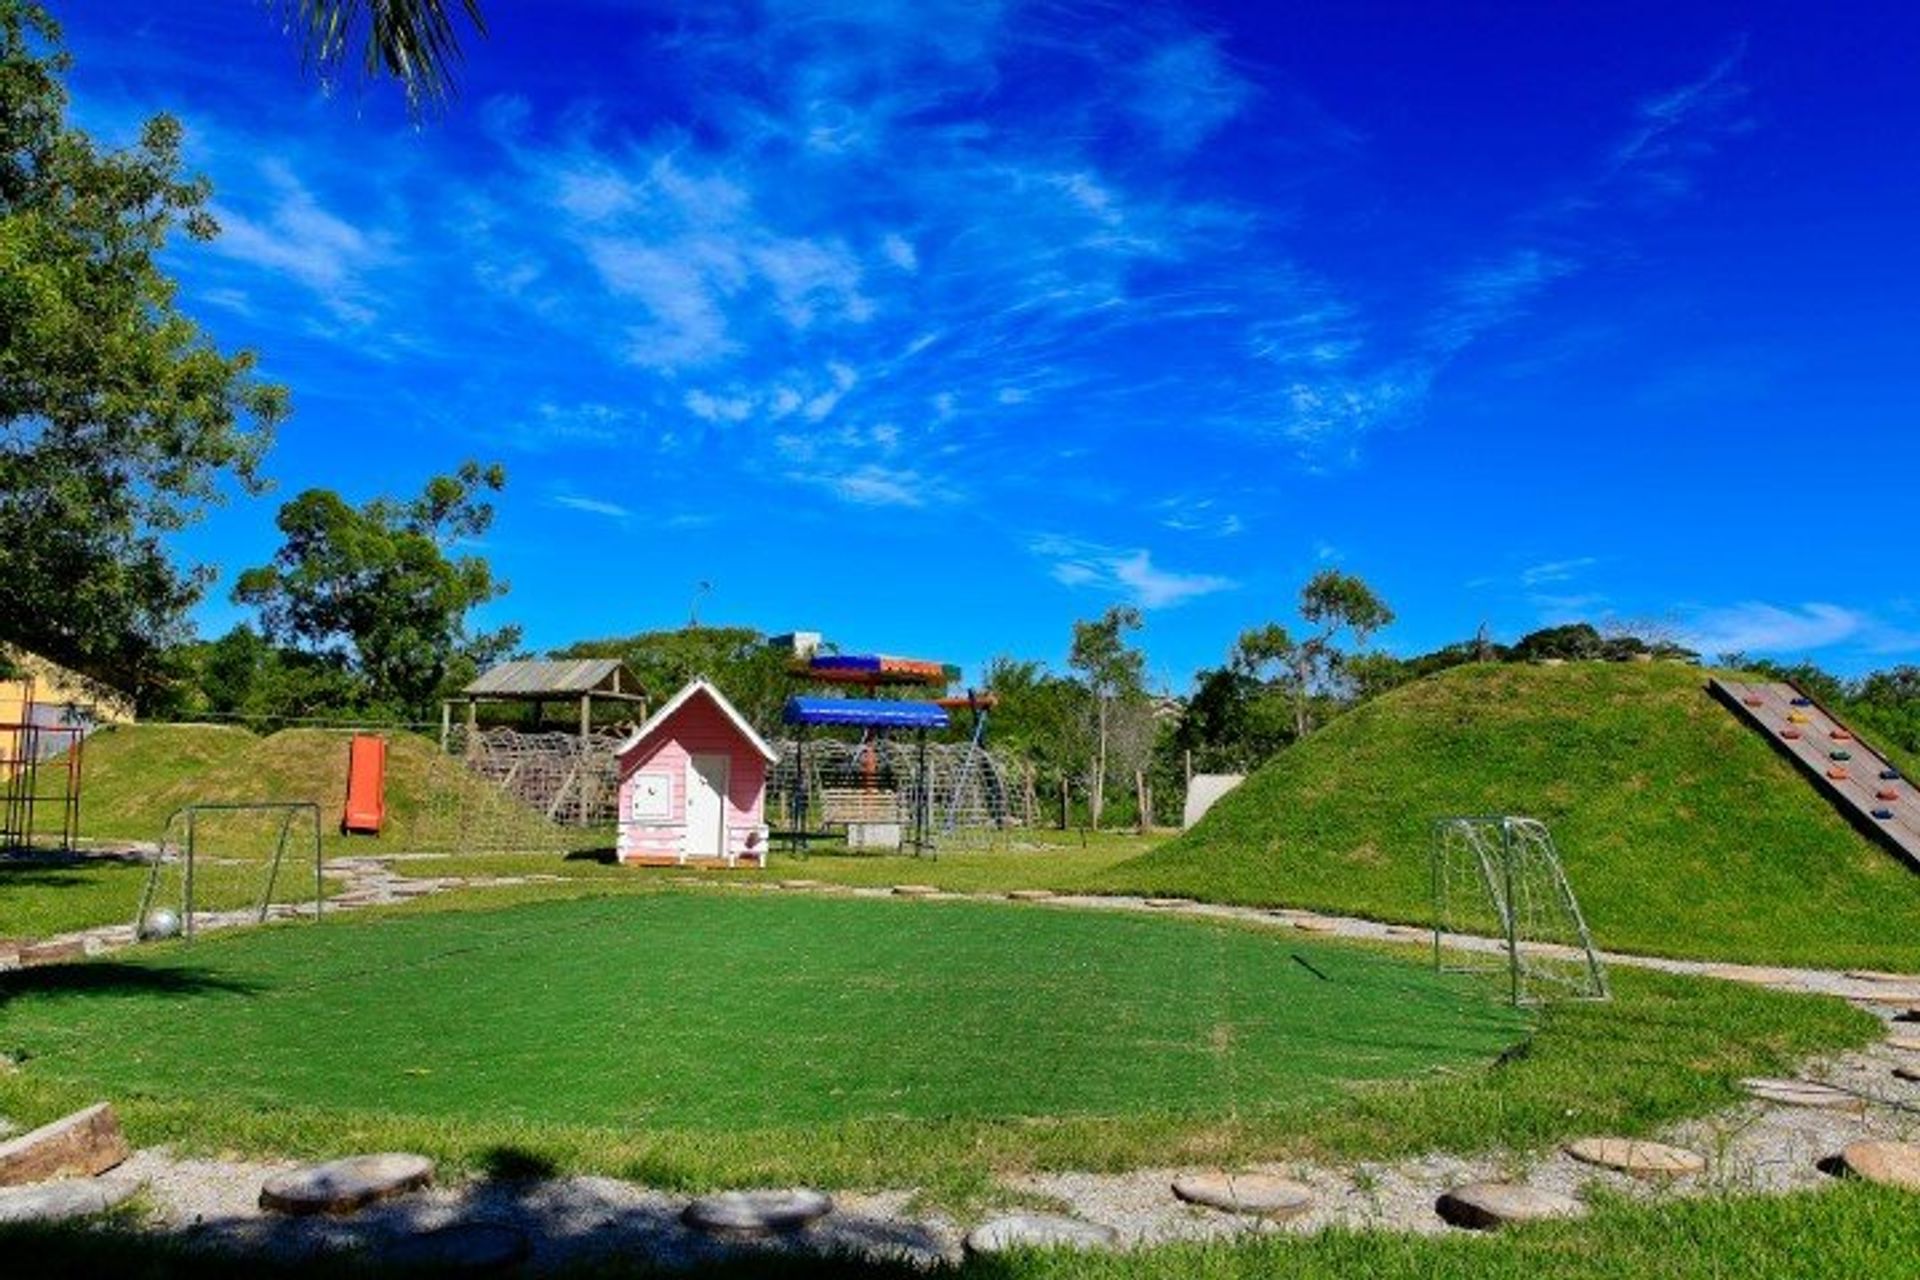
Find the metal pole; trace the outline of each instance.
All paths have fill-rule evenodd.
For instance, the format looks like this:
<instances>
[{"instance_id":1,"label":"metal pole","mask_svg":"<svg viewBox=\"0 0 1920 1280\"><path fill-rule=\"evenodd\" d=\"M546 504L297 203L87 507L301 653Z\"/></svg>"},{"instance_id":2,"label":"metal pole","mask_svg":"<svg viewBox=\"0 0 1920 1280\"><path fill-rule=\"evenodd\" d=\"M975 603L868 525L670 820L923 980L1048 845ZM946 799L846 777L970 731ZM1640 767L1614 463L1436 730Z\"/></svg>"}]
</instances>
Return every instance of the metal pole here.
<instances>
[{"instance_id":1,"label":"metal pole","mask_svg":"<svg viewBox=\"0 0 1920 1280\"><path fill-rule=\"evenodd\" d=\"M1501 822L1501 851L1503 886L1503 906L1506 919L1506 934L1509 951L1511 980L1510 986L1512 1004L1517 1007L1521 1004L1521 963L1517 945L1517 926L1513 900L1512 847L1511 822L1503 818Z\"/></svg>"},{"instance_id":2,"label":"metal pole","mask_svg":"<svg viewBox=\"0 0 1920 1280\"><path fill-rule=\"evenodd\" d=\"M938 856L931 850L930 829L930 798L927 750L927 730L923 727L918 730L917 752L918 756L915 823L916 835L916 853Z\"/></svg>"},{"instance_id":3,"label":"metal pole","mask_svg":"<svg viewBox=\"0 0 1920 1280\"><path fill-rule=\"evenodd\" d=\"M1444 825L1436 820L1430 831L1430 859L1431 897L1434 912L1433 935L1433 950L1435 972L1442 970L1441 934L1446 918L1446 892L1442 864L1446 854L1444 839Z\"/></svg>"},{"instance_id":4,"label":"metal pole","mask_svg":"<svg viewBox=\"0 0 1920 1280\"><path fill-rule=\"evenodd\" d=\"M183 880L183 936L190 941L193 935L194 871L195 851L196 810L190 806L187 811L187 837L185 854L186 858Z\"/></svg>"},{"instance_id":5,"label":"metal pole","mask_svg":"<svg viewBox=\"0 0 1920 1280\"><path fill-rule=\"evenodd\" d=\"M319 923L323 911L324 897L323 862L319 810L317 805L307 805L311 813L313 826L315 889L315 923Z\"/></svg>"}]
</instances>

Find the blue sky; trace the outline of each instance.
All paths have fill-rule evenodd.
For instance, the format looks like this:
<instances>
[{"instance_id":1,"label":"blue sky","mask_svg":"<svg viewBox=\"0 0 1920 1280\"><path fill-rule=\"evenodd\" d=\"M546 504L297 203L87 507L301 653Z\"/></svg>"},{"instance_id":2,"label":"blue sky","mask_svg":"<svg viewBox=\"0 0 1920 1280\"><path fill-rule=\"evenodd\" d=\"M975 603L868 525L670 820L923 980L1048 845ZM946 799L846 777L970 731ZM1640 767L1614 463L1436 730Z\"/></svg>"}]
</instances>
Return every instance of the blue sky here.
<instances>
[{"instance_id":1,"label":"blue sky","mask_svg":"<svg viewBox=\"0 0 1920 1280\"><path fill-rule=\"evenodd\" d=\"M684 622L696 581L711 581L702 620L823 631L843 645L978 664L1001 651L1062 661L1070 622L1123 600L1143 607L1152 672L1177 691L1245 626L1290 614L1301 581L1328 564L1364 575L1401 615L1381 643L1400 653L1577 618L1653 623L1711 652L1737 648L1857 671L1920 657L1912 498L1920 464L1914 300L1920 293L1920 109L1908 57L1920 25L1896 6L1569 4L1180 4L813 1L487 4L492 36L469 42L457 101L417 127L390 86L322 91L264 5L198 0L138 8L85 0L55 5L73 51L76 118L115 139L160 109L186 121L192 162L213 179L222 238L171 252L186 308L292 388L297 408L270 461L280 494L219 509L178 545L226 570L198 619L215 632L244 615L224 600L234 573L271 555L276 502L309 485L397 494L468 456L505 461L512 477L484 551L514 588L487 620L521 622L533 648Z\"/></svg>"}]
</instances>

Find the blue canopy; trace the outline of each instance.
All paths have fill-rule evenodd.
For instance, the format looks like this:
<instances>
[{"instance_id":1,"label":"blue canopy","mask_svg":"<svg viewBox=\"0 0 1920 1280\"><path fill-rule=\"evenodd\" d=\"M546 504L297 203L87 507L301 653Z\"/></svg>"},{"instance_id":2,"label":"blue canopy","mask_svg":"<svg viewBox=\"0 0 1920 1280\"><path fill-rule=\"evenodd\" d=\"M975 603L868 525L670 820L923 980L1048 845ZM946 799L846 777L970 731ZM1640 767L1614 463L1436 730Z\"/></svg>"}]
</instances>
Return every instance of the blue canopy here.
<instances>
[{"instance_id":1,"label":"blue canopy","mask_svg":"<svg viewBox=\"0 0 1920 1280\"><path fill-rule=\"evenodd\" d=\"M799 725L822 725L870 728L946 728L950 722L947 710L934 703L895 700L852 699L794 696L786 702L783 713L784 723Z\"/></svg>"}]
</instances>

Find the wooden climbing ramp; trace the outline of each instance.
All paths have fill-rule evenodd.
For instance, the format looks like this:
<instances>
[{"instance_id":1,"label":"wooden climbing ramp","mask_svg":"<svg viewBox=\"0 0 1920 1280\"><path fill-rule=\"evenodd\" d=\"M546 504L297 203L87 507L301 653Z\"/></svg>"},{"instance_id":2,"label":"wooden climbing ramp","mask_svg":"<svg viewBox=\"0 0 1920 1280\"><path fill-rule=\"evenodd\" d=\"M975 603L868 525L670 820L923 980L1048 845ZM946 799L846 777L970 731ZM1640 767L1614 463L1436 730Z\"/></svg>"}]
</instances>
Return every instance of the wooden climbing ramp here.
<instances>
[{"instance_id":1,"label":"wooden climbing ramp","mask_svg":"<svg viewBox=\"0 0 1920 1280\"><path fill-rule=\"evenodd\" d=\"M1719 698L1790 757L1849 819L1869 830L1916 869L1920 871L1920 801L1914 783L1849 728L1794 685L1786 682L1751 682L1714 678L1710 687Z\"/></svg>"}]
</instances>

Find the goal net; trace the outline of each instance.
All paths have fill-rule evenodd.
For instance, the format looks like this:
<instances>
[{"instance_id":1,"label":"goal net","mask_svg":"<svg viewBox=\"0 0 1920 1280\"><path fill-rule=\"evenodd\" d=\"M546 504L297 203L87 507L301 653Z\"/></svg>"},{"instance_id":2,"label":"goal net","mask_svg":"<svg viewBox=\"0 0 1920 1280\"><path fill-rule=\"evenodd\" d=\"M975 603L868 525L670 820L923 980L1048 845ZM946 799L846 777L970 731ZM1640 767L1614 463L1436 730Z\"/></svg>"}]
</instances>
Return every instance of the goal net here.
<instances>
[{"instance_id":1,"label":"goal net","mask_svg":"<svg viewBox=\"0 0 1920 1280\"><path fill-rule=\"evenodd\" d=\"M1552 998L1606 999L1609 993L1606 975L1548 829L1533 818L1502 815L1442 818L1434 823L1430 853L1436 965L1452 971L1497 973L1506 979L1515 1004L1540 1003Z\"/></svg>"},{"instance_id":2,"label":"goal net","mask_svg":"<svg viewBox=\"0 0 1920 1280\"><path fill-rule=\"evenodd\" d=\"M153 938L192 934L206 928L318 914L322 897L319 808L313 803L197 804L180 809L170 817L135 913L134 926L139 936Z\"/></svg>"}]
</instances>

